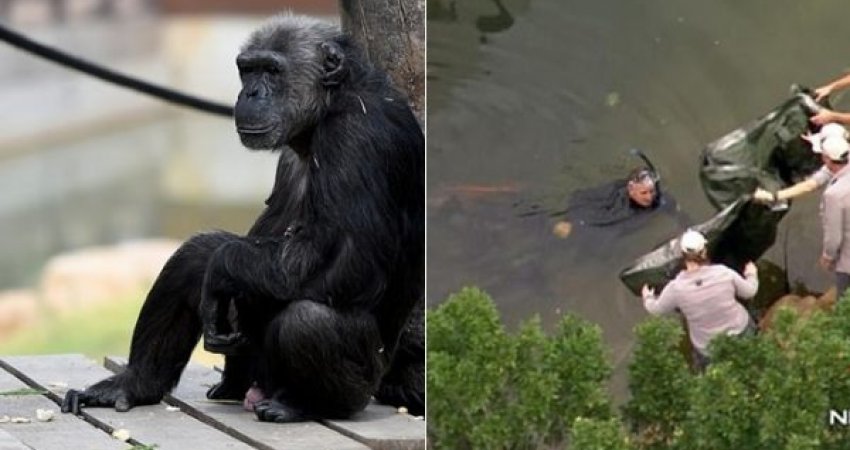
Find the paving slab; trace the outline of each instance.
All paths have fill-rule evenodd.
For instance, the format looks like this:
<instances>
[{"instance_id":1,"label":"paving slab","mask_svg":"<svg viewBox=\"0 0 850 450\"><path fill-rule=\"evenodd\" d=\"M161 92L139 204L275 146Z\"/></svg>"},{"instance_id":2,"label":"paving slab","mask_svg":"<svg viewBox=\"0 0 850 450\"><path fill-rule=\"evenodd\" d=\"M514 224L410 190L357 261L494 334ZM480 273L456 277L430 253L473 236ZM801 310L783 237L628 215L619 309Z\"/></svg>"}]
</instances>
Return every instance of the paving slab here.
<instances>
[{"instance_id":1,"label":"paving slab","mask_svg":"<svg viewBox=\"0 0 850 450\"><path fill-rule=\"evenodd\" d=\"M206 391L220 380L220 373L195 363L190 363L186 368L177 387L166 397L166 401L180 407L185 412L256 447L265 449L296 450L318 449L337 450L367 450L369 447L317 422L304 422L283 424L259 422L253 412L246 411L242 408L241 403L213 401L206 398ZM106 366L117 371L126 364L126 359L118 357L107 357Z\"/></svg>"},{"instance_id":2,"label":"paving slab","mask_svg":"<svg viewBox=\"0 0 850 450\"><path fill-rule=\"evenodd\" d=\"M234 450L251 450L250 445L211 427L189 415L178 411L169 411L165 402L156 405L138 406L127 412L118 412L111 408L84 408L81 416L96 426L104 428L107 432L100 431L89 425L89 428L118 443L108 433L121 429L128 431L134 444L156 445L158 450L182 450L198 448L198 442L203 442L203 449ZM81 355L48 355L40 356L1 357L0 362L20 377L28 379L31 383L49 391L49 397L58 402L69 388L81 389L111 375L110 371ZM57 404L46 399L56 413L56 419L64 421L78 419L73 415L60 413ZM71 442L88 442L75 439L65 441L62 449L87 447L78 447ZM13 434L20 437L16 429ZM127 448L122 442L121 448Z\"/></svg>"},{"instance_id":3,"label":"paving slab","mask_svg":"<svg viewBox=\"0 0 850 450\"><path fill-rule=\"evenodd\" d=\"M374 450L425 450L426 425L424 420L415 417L408 414L400 414L395 407L377 404L373 402L363 411L346 420L322 420L324 424L331 428L365 443Z\"/></svg>"},{"instance_id":4,"label":"paving slab","mask_svg":"<svg viewBox=\"0 0 850 450\"><path fill-rule=\"evenodd\" d=\"M114 450L131 448L128 444L113 438L104 431L96 428L85 421L73 415L67 415L59 413L59 406L44 395L32 393L33 389L5 370L0 369L0 407L0 450L66 450L70 448L83 448L89 450ZM36 413L38 409L53 411L54 416L52 420L45 422L37 420ZM13 418L23 418L30 421L25 423L12 423ZM16 395L10 394L14 392L29 392Z\"/></svg>"},{"instance_id":5,"label":"paving slab","mask_svg":"<svg viewBox=\"0 0 850 450\"><path fill-rule=\"evenodd\" d=\"M292 450L424 450L426 429L424 420L400 413L395 408L374 403L348 420L329 420L284 424L259 422L252 412L244 411L240 403L206 400L206 390L220 380L220 372L192 363L188 365L178 386L160 404L134 407L131 411L120 413L111 408L84 408L80 416L59 413L59 403L69 389L82 389L123 369L127 358L115 357L107 358L103 367L79 354L61 355L0 357L0 393L7 394L0 396L0 450L62 450L73 448L100 450L127 449L134 445L150 445L161 450L202 448L211 450L228 449L242 450L251 448ZM35 416L38 409L52 410L55 418L48 422L38 422ZM116 430L127 430L131 437L126 443L114 438L110 434ZM5 416L30 418L29 423L15 423L3 420Z\"/></svg>"},{"instance_id":6,"label":"paving slab","mask_svg":"<svg viewBox=\"0 0 850 450\"><path fill-rule=\"evenodd\" d=\"M4 430L0 429L0 450L31 450L33 448L26 445L16 438Z\"/></svg>"}]
</instances>

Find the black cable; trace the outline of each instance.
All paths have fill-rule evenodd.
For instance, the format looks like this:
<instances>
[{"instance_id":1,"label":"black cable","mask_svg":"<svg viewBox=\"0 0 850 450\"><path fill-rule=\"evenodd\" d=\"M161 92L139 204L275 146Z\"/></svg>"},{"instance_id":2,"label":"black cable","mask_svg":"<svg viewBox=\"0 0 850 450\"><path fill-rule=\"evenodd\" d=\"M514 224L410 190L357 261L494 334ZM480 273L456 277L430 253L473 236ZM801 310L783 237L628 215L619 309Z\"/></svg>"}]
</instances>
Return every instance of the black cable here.
<instances>
[{"instance_id":1,"label":"black cable","mask_svg":"<svg viewBox=\"0 0 850 450\"><path fill-rule=\"evenodd\" d=\"M0 24L0 39L26 52L40 56L51 61L112 83L150 95L169 102L214 114L233 117L233 106L212 102L143 81L121 74L36 42Z\"/></svg>"}]
</instances>

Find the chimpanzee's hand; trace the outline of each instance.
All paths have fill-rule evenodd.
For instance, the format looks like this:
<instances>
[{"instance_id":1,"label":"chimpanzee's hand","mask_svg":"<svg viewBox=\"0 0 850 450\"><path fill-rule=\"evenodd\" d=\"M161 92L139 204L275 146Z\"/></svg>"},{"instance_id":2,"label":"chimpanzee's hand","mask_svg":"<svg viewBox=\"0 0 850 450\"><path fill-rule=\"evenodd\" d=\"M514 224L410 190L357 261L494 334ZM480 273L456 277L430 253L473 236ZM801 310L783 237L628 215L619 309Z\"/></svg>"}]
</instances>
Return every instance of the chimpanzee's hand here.
<instances>
[{"instance_id":1,"label":"chimpanzee's hand","mask_svg":"<svg viewBox=\"0 0 850 450\"><path fill-rule=\"evenodd\" d=\"M199 310L202 322L204 347L207 351L231 356L238 354L240 349L247 344L247 338L240 332L238 317L230 317L230 310L235 308L236 296L231 284L225 277L211 277L209 271L206 276Z\"/></svg>"},{"instance_id":2,"label":"chimpanzee's hand","mask_svg":"<svg viewBox=\"0 0 850 450\"><path fill-rule=\"evenodd\" d=\"M204 347L206 351L226 355L233 356L241 353L248 343L247 339L242 333L238 331L226 334L217 334L208 330L204 332Z\"/></svg>"}]
</instances>

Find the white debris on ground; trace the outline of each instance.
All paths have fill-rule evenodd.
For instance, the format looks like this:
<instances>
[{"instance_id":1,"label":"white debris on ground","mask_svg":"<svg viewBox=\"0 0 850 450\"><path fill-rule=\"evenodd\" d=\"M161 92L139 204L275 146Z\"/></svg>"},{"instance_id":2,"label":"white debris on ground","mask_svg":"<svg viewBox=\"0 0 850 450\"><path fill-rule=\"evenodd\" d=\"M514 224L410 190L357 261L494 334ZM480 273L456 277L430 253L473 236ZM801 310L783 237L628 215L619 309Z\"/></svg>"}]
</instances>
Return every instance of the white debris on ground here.
<instances>
[{"instance_id":1,"label":"white debris on ground","mask_svg":"<svg viewBox=\"0 0 850 450\"><path fill-rule=\"evenodd\" d=\"M125 442L129 440L131 436L129 430L125 429L117 429L112 432L112 437L121 441Z\"/></svg>"},{"instance_id":2,"label":"white debris on ground","mask_svg":"<svg viewBox=\"0 0 850 450\"><path fill-rule=\"evenodd\" d=\"M408 413L408 409L406 407L402 406L403 407L399 407L397 411L399 415L400 414L406 414Z\"/></svg>"},{"instance_id":3,"label":"white debris on ground","mask_svg":"<svg viewBox=\"0 0 850 450\"><path fill-rule=\"evenodd\" d=\"M51 409L36 409L35 414L36 420L43 422L47 422L52 421L55 417L55 412ZM32 419L28 417L20 416L15 416L11 417L8 415L0 415L0 423L9 423L18 424L31 423Z\"/></svg>"},{"instance_id":4,"label":"white debris on ground","mask_svg":"<svg viewBox=\"0 0 850 450\"><path fill-rule=\"evenodd\" d=\"M175 406L166 406L166 411L171 412L176 412L180 411L180 408Z\"/></svg>"},{"instance_id":5,"label":"white debris on ground","mask_svg":"<svg viewBox=\"0 0 850 450\"><path fill-rule=\"evenodd\" d=\"M51 409L36 409L36 420L43 422L48 422L53 420L55 416L55 412Z\"/></svg>"}]
</instances>

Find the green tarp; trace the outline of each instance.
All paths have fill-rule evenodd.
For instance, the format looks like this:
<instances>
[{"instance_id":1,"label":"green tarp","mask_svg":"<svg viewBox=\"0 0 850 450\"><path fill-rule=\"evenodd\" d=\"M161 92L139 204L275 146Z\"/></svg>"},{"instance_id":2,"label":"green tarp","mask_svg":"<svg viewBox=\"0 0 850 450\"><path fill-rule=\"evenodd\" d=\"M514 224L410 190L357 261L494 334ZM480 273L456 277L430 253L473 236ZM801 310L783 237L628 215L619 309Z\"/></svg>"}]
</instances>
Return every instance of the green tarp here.
<instances>
[{"instance_id":1,"label":"green tarp","mask_svg":"<svg viewBox=\"0 0 850 450\"><path fill-rule=\"evenodd\" d=\"M708 201L720 211L714 217L692 228L702 232L708 240L708 251L713 262L724 264L741 272L744 262L757 260L775 241L777 225L788 209L771 208L751 201L751 195L759 185L768 190L777 190L802 180L820 167L820 160L800 136L811 129L809 118L819 106L801 89L794 87L790 98L764 116L727 134L706 146L701 153L700 180ZM678 235L638 259L620 273L620 279L636 295L640 295L641 286L648 284L660 289L677 274L682 267Z\"/></svg>"}]
</instances>

